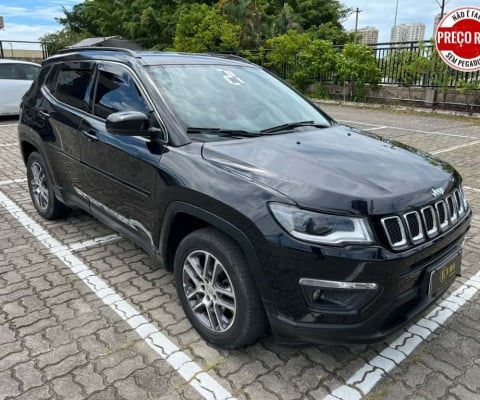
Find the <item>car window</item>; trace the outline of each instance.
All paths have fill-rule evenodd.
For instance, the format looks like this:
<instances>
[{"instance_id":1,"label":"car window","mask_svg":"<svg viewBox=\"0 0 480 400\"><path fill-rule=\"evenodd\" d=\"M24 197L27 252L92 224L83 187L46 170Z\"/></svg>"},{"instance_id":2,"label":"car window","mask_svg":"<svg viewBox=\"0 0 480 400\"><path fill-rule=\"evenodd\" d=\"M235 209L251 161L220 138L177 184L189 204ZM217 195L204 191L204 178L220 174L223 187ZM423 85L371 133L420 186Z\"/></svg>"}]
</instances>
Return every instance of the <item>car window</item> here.
<instances>
[{"instance_id":1,"label":"car window","mask_svg":"<svg viewBox=\"0 0 480 400\"><path fill-rule=\"evenodd\" d=\"M76 64L63 66L59 69L57 78L56 79L56 86L53 95L59 100L74 107L89 111L89 99L93 82L93 69L88 66L87 69L78 63Z\"/></svg>"},{"instance_id":2,"label":"car window","mask_svg":"<svg viewBox=\"0 0 480 400\"><path fill-rule=\"evenodd\" d=\"M19 79L14 63L1 63L0 66L0 79Z\"/></svg>"},{"instance_id":3,"label":"car window","mask_svg":"<svg viewBox=\"0 0 480 400\"><path fill-rule=\"evenodd\" d=\"M47 76L47 78L45 82L45 85L52 94L54 93L56 85L56 83L58 75L59 65L55 65L51 66Z\"/></svg>"},{"instance_id":4,"label":"car window","mask_svg":"<svg viewBox=\"0 0 480 400\"><path fill-rule=\"evenodd\" d=\"M139 111L148 115L150 112L150 108L128 71L120 66L110 65L105 65L100 67L94 101L94 114L102 118L106 119L110 114L121 111Z\"/></svg>"},{"instance_id":5,"label":"car window","mask_svg":"<svg viewBox=\"0 0 480 400\"><path fill-rule=\"evenodd\" d=\"M40 67L34 65L26 64L17 64L17 67L22 77L23 78L29 80L33 80L37 77L39 73Z\"/></svg>"},{"instance_id":6,"label":"car window","mask_svg":"<svg viewBox=\"0 0 480 400\"><path fill-rule=\"evenodd\" d=\"M273 76L259 68L248 65L194 65L187 64L183 65L155 65L145 67L153 81L178 117L188 127L240 130L256 132L281 125L299 121L311 121L320 125L328 126L330 122L324 115L304 98Z\"/></svg>"}]
</instances>

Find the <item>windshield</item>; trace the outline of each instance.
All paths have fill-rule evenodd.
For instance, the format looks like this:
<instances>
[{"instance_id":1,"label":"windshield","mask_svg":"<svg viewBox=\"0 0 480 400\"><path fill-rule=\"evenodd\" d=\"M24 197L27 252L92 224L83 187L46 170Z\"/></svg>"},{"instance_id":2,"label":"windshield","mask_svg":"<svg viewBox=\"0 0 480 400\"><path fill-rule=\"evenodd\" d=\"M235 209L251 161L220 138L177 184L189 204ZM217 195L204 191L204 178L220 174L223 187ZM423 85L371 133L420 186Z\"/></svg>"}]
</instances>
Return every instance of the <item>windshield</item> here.
<instances>
[{"instance_id":1,"label":"windshield","mask_svg":"<svg viewBox=\"0 0 480 400\"><path fill-rule=\"evenodd\" d=\"M331 124L321 113L286 85L261 69L249 66L213 65L162 65L145 67L159 90L169 103L173 110L187 128L205 128L257 132L281 125L304 121L325 126Z\"/></svg>"}]
</instances>

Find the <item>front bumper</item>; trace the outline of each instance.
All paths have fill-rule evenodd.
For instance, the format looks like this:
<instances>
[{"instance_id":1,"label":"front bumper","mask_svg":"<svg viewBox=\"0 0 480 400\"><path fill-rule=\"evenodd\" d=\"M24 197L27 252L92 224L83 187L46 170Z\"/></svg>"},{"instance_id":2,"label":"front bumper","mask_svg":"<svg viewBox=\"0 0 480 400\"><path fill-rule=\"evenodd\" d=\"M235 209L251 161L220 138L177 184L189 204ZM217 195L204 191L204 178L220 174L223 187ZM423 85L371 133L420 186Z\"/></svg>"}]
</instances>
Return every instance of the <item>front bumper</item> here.
<instances>
[{"instance_id":1,"label":"front bumper","mask_svg":"<svg viewBox=\"0 0 480 400\"><path fill-rule=\"evenodd\" d=\"M368 343L380 341L425 312L429 308L434 305L451 284L453 279L434 294L429 294L430 272L437 267L442 266L461 256L463 243L470 225L471 212L454 230L433 242L401 253L393 253L380 249L342 249L310 247L308 256L304 250L280 247L270 253L270 260L278 258L276 277L272 275L267 265L266 274L270 279L276 301L277 312L268 314L272 331L280 342L336 344L353 343ZM315 280L341 281L376 284L364 290L343 290L345 300L340 301L345 307L338 306L335 302L315 301L316 287L309 287L308 283ZM283 271L278 273L279 264ZM298 282L303 278L304 285Z\"/></svg>"}]
</instances>

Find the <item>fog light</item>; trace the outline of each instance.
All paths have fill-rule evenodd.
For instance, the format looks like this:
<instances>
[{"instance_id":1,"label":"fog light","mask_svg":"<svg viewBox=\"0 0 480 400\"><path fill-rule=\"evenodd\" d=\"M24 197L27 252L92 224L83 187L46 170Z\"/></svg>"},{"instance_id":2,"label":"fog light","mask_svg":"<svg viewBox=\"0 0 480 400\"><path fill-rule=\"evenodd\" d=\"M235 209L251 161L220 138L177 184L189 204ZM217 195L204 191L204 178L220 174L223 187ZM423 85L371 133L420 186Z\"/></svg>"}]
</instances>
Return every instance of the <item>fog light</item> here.
<instances>
[{"instance_id":1,"label":"fog light","mask_svg":"<svg viewBox=\"0 0 480 400\"><path fill-rule=\"evenodd\" d=\"M341 312L345 313L358 312L366 306L379 292L378 284L374 283L331 281L319 280L307 278L302 278L299 282L307 302L310 306L320 311L329 313L333 312L337 313Z\"/></svg>"},{"instance_id":2,"label":"fog light","mask_svg":"<svg viewBox=\"0 0 480 400\"><path fill-rule=\"evenodd\" d=\"M376 283L356 282L334 281L313 279L307 278L301 278L299 281L300 285L305 286L310 286L319 288L332 289L357 290L375 290L379 287Z\"/></svg>"}]
</instances>

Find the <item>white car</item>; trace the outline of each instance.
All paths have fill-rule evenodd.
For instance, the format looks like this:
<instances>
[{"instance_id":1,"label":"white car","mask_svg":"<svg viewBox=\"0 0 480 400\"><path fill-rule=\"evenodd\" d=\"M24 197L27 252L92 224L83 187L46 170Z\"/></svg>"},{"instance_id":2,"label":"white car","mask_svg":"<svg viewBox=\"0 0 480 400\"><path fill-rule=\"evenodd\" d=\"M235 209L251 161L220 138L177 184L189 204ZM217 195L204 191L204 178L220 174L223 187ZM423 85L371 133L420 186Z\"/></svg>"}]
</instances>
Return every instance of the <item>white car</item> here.
<instances>
[{"instance_id":1,"label":"white car","mask_svg":"<svg viewBox=\"0 0 480 400\"><path fill-rule=\"evenodd\" d=\"M33 81L39 73L40 65L34 63L10 59L0 59L0 115L18 115L19 113L20 103L23 96L30 87Z\"/></svg>"}]
</instances>

